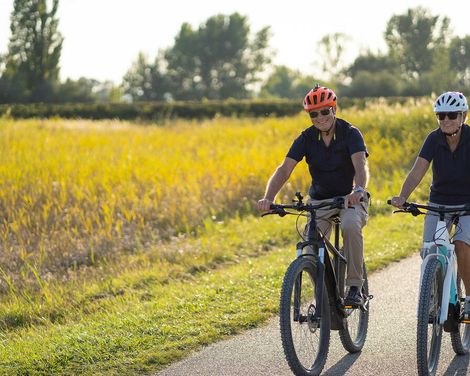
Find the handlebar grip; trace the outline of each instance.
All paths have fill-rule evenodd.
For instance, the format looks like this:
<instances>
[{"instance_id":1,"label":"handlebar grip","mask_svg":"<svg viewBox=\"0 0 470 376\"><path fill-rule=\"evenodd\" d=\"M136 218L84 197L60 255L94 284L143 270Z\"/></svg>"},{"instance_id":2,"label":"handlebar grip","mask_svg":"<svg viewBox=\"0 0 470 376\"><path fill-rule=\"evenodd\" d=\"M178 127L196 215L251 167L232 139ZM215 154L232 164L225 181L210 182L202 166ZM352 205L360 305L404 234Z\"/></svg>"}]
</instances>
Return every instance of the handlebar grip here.
<instances>
[{"instance_id":1,"label":"handlebar grip","mask_svg":"<svg viewBox=\"0 0 470 376\"><path fill-rule=\"evenodd\" d=\"M389 200L391 199L387 200L387 204L390 205L391 205L391 200Z\"/></svg>"}]
</instances>

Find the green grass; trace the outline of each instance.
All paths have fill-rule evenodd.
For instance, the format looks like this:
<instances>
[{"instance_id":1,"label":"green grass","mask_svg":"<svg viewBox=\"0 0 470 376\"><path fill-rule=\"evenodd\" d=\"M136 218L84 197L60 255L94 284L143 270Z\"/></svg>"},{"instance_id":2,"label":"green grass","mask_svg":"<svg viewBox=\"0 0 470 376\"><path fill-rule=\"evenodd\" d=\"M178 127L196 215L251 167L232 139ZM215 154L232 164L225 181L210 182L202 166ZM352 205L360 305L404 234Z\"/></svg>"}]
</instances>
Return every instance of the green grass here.
<instances>
[{"instance_id":1,"label":"green grass","mask_svg":"<svg viewBox=\"0 0 470 376\"><path fill-rule=\"evenodd\" d=\"M179 249L188 251L188 259L195 260L168 272L162 271L162 261L140 256L140 263L120 271L116 270L113 277L90 279L81 285L63 286L54 294L51 286L46 287L49 297L42 300L43 312L38 308L28 312L27 302L21 298L0 304L3 318L8 314L31 315L24 325L4 327L0 335L0 375L48 375L52 374L119 375L145 374L158 370L203 345L258 325L277 313L280 287L283 275L295 252L290 243L295 244L293 220L270 217L263 219L248 217L243 221L235 219L232 223L208 226L207 235L200 239L185 239L178 241ZM420 246L422 220L410 217L388 215L372 217L365 231L366 261L370 272L388 263L411 254ZM232 252L225 258L216 255L214 261L202 260L209 257L210 250L221 247L221 254L225 254L222 240L226 240ZM208 252L193 250L195 241ZM46 314L55 311L56 319Z\"/></svg>"}]
</instances>

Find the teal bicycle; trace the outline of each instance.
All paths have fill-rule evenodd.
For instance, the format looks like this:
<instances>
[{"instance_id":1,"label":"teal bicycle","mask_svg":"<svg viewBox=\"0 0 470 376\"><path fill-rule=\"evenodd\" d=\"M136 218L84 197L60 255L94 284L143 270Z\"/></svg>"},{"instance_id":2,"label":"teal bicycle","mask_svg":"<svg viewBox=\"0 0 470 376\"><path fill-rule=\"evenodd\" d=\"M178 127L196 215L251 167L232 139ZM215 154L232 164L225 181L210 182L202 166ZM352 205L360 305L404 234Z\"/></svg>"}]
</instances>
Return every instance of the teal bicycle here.
<instances>
[{"instance_id":1,"label":"teal bicycle","mask_svg":"<svg viewBox=\"0 0 470 376\"><path fill-rule=\"evenodd\" d=\"M421 266L419 299L417 314L417 356L418 374L422 376L435 375L438 364L443 330L450 333L452 346L456 354L461 355L468 354L470 347L470 325L470 321L463 317L463 312L465 296L463 284L458 274L454 247L446 222L446 218L449 222L449 227L455 225L455 232L459 231L458 218L464 215L470 215L470 205L454 208L449 208L423 205L415 203L405 203L402 210L394 211L409 213L415 216L426 214L422 209L436 213L439 217L436 227L433 242L423 242L421 253L423 261Z\"/></svg>"}]
</instances>

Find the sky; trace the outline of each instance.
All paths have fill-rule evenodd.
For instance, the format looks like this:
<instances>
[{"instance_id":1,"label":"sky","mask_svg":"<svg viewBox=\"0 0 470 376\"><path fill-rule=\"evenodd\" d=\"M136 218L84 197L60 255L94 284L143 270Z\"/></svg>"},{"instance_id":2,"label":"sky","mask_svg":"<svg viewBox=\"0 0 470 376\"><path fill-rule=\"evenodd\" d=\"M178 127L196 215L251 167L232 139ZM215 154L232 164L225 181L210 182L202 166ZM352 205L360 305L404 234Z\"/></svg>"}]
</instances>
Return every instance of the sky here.
<instances>
[{"instance_id":1,"label":"sky","mask_svg":"<svg viewBox=\"0 0 470 376\"><path fill-rule=\"evenodd\" d=\"M453 2L438 0L396 0L382 1L376 0L296 1L239 0L235 1L218 0L176 1L140 0L61 0L58 11L59 29L64 38L61 60L61 79L83 77L113 81L118 84L136 59L139 52L145 52L152 62L158 50L172 46L183 22L188 22L195 30L210 17L217 14L229 14L237 12L247 17L253 34L265 26L270 26L272 35L270 45L274 50L273 62L297 69L306 74L316 74L320 70L321 56L318 52L318 42L324 35L339 32L344 33L351 38L346 47L345 63L351 63L359 53L369 49L373 52L387 51L383 36L387 22L393 14L404 14L408 8L423 6L429 9L432 15L445 15L450 19L453 33L459 36L470 35L470 0L457 0ZM13 8L13 0L0 0L0 53L6 53L10 34L10 15Z\"/></svg>"}]
</instances>

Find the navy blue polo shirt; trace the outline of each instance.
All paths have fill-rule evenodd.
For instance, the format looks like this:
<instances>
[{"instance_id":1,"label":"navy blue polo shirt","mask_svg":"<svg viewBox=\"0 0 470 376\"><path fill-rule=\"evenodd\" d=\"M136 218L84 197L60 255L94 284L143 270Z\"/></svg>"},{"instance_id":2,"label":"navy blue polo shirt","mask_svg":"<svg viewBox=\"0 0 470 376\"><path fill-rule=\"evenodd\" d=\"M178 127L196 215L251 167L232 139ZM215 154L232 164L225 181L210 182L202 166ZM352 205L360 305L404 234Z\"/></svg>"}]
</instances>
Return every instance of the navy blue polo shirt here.
<instances>
[{"instance_id":1,"label":"navy blue polo shirt","mask_svg":"<svg viewBox=\"0 0 470 376\"><path fill-rule=\"evenodd\" d=\"M363 151L368 155L364 140L359 130L346 121L338 118L337 117L336 122L335 134L328 147L325 144L320 135L320 131L313 125L302 132L298 138L294 141L286 156L299 162L305 157L312 178L312 182L309 193L310 197L318 200L347 195L351 192L355 173L351 158L352 154Z\"/></svg>"},{"instance_id":2,"label":"navy blue polo shirt","mask_svg":"<svg viewBox=\"0 0 470 376\"><path fill-rule=\"evenodd\" d=\"M420 151L419 156L432 163L433 178L430 190L430 201L437 204L448 205L458 205L470 203L470 128L467 124L463 124L459 143L455 151L451 152L450 148L446 141L445 136L439 128L430 133L427 137Z\"/></svg>"}]
</instances>

